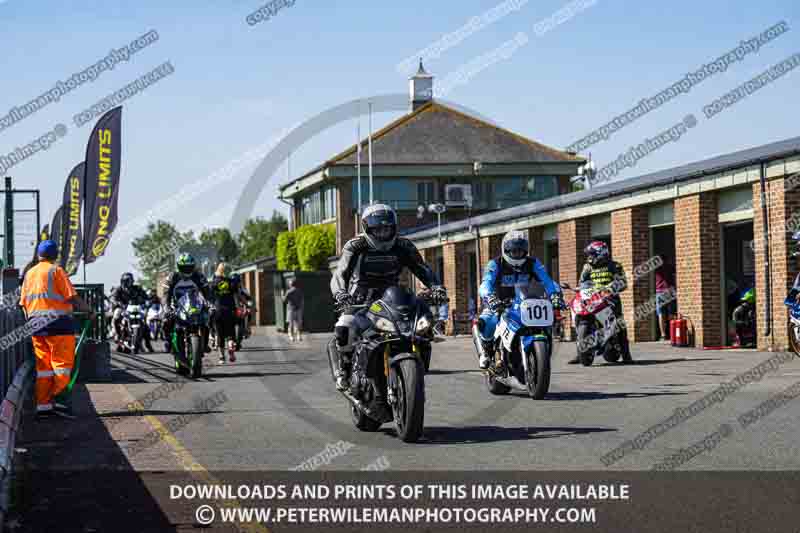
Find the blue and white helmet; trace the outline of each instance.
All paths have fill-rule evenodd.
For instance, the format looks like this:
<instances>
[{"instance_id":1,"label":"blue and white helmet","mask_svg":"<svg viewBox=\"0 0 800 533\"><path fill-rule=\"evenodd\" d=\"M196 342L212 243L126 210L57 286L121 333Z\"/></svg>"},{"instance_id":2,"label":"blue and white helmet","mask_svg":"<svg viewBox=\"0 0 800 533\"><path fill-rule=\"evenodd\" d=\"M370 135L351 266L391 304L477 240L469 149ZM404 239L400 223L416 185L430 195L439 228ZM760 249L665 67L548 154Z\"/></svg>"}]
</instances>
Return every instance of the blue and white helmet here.
<instances>
[{"instance_id":1,"label":"blue and white helmet","mask_svg":"<svg viewBox=\"0 0 800 533\"><path fill-rule=\"evenodd\" d=\"M504 237L502 243L502 257L507 263L514 267L519 267L523 266L529 255L529 241L526 233L519 230L514 230L507 233Z\"/></svg>"}]
</instances>

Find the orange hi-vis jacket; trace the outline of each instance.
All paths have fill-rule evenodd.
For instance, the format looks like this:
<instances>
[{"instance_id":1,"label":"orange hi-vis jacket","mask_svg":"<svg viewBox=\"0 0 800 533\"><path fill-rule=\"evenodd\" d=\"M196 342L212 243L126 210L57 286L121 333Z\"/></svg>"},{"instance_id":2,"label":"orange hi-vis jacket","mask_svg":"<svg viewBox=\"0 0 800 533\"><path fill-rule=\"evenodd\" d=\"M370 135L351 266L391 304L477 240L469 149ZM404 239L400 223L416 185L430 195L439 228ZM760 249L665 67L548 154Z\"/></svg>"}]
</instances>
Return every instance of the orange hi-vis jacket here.
<instances>
[{"instance_id":1,"label":"orange hi-vis jacket","mask_svg":"<svg viewBox=\"0 0 800 533\"><path fill-rule=\"evenodd\" d=\"M35 332L34 335L61 335L73 333L73 325L72 318L73 306L70 302L77 294L65 271L54 263L42 260L25 275L20 296L20 303L25 309L29 319L39 316L53 317L52 321L39 331Z\"/></svg>"}]
</instances>

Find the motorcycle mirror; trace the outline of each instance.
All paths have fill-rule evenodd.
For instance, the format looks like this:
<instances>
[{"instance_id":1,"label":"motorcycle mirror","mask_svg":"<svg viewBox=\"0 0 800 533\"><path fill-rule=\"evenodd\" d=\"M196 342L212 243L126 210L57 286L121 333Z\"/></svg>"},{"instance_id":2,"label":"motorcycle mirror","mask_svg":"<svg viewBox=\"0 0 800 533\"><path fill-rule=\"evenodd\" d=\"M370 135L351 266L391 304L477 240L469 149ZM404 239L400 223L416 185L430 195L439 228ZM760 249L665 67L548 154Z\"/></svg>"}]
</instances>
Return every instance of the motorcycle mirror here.
<instances>
[{"instance_id":1,"label":"motorcycle mirror","mask_svg":"<svg viewBox=\"0 0 800 533\"><path fill-rule=\"evenodd\" d=\"M567 283L561 283L560 285L563 289L572 290L573 290L571 286Z\"/></svg>"}]
</instances>

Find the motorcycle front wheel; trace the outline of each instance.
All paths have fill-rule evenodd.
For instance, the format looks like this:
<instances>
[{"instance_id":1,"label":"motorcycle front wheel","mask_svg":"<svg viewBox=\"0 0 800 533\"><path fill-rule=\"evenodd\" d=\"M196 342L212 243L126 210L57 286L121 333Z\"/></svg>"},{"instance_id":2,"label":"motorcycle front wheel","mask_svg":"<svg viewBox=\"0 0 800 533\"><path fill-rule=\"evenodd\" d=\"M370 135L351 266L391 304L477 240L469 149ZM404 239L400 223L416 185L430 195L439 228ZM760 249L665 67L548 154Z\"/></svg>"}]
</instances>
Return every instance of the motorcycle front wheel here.
<instances>
[{"instance_id":1,"label":"motorcycle front wheel","mask_svg":"<svg viewBox=\"0 0 800 533\"><path fill-rule=\"evenodd\" d=\"M800 358L800 326L797 325L790 322L789 327L789 345L791 350Z\"/></svg>"},{"instance_id":2,"label":"motorcycle front wheel","mask_svg":"<svg viewBox=\"0 0 800 533\"><path fill-rule=\"evenodd\" d=\"M199 379L202 374L202 357L204 353L200 335L192 335L188 346L189 352L188 357L191 367L191 375L192 379Z\"/></svg>"},{"instance_id":3,"label":"motorcycle front wheel","mask_svg":"<svg viewBox=\"0 0 800 533\"><path fill-rule=\"evenodd\" d=\"M527 363L526 382L527 389L530 397L535 400L540 400L544 398L549 389L551 374L551 368L547 345L547 341L535 341L528 349L526 355L528 359Z\"/></svg>"},{"instance_id":4,"label":"motorcycle front wheel","mask_svg":"<svg viewBox=\"0 0 800 533\"><path fill-rule=\"evenodd\" d=\"M185 341L178 337L175 341L178 349L176 350L174 346L171 346L170 351L172 351L175 363L176 373L181 376L185 376L189 375L188 361L185 358L185 346L184 348Z\"/></svg>"},{"instance_id":5,"label":"motorcycle front wheel","mask_svg":"<svg viewBox=\"0 0 800 533\"><path fill-rule=\"evenodd\" d=\"M581 321L576 325L578 357L583 366L592 366L594 359L594 346L588 346L588 340L592 334L592 329L588 323ZM582 345L587 347L583 350L579 349Z\"/></svg>"},{"instance_id":6,"label":"motorcycle front wheel","mask_svg":"<svg viewBox=\"0 0 800 533\"><path fill-rule=\"evenodd\" d=\"M422 435L424 423L425 392L424 385L424 369L422 363L416 359L403 359L389 370L395 374L394 379L396 386L396 402L393 406L395 423L398 436L402 441L410 443L417 442Z\"/></svg>"},{"instance_id":7,"label":"motorcycle front wheel","mask_svg":"<svg viewBox=\"0 0 800 533\"><path fill-rule=\"evenodd\" d=\"M142 337L141 330L137 328L132 334L133 354L139 354L141 350Z\"/></svg>"}]
</instances>

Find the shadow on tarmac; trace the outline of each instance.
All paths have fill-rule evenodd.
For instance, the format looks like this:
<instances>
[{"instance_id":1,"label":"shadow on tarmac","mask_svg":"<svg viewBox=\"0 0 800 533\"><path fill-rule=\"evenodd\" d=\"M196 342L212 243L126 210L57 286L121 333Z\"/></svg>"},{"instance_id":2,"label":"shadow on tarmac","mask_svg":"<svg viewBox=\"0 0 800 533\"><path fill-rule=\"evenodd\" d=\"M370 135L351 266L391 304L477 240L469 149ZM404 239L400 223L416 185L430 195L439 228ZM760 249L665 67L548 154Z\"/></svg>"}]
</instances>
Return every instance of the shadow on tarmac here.
<instances>
[{"instance_id":1,"label":"shadow on tarmac","mask_svg":"<svg viewBox=\"0 0 800 533\"><path fill-rule=\"evenodd\" d=\"M543 401L553 400L554 401L578 401L597 400L642 398L656 396L669 396L684 395L688 393L680 392L631 392L609 393L590 391L576 391L574 392L562 391L548 393Z\"/></svg>"},{"instance_id":2,"label":"shadow on tarmac","mask_svg":"<svg viewBox=\"0 0 800 533\"><path fill-rule=\"evenodd\" d=\"M595 427L505 427L485 425L465 427L444 427L438 426L426 427L420 444L440 445L445 444L476 444L498 442L502 441L531 440L597 433L619 431L615 428ZM387 428L384 432L394 434L394 430Z\"/></svg>"},{"instance_id":3,"label":"shadow on tarmac","mask_svg":"<svg viewBox=\"0 0 800 533\"><path fill-rule=\"evenodd\" d=\"M15 474L14 502L6 521L14 524L14 533L56 531L62 532L111 531L118 533L132 531L175 531L175 524L164 512L161 504L153 497L153 480L146 480L140 472L136 472L108 431L90 399L85 385L79 383L73 391L73 408L78 417L70 421L57 418L36 422L31 415L25 420L22 434L16 445L26 451L18 456ZM165 488L161 493L169 494Z\"/></svg>"}]
</instances>

